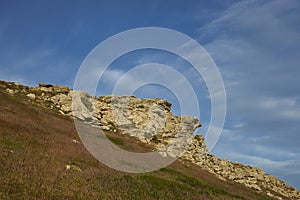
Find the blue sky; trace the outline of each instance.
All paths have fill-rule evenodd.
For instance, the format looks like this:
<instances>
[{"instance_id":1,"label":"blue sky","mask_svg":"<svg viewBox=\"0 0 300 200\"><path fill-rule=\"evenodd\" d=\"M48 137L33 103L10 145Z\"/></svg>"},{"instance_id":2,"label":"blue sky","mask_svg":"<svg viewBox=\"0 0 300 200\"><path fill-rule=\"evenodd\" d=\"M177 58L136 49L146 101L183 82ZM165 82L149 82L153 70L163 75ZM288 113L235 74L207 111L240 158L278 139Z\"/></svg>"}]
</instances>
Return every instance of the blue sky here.
<instances>
[{"instance_id":1,"label":"blue sky","mask_svg":"<svg viewBox=\"0 0 300 200\"><path fill-rule=\"evenodd\" d=\"M300 189L300 89L299 85L300 71L300 2L296 0L274 1L251 0L239 1L223 1L219 0L203 1L58 1L4 1L0 1L0 79L19 82L28 85L35 85L39 82L46 82L72 86L78 69L88 53L102 41L115 34L129 29L143 27L163 27L179 31L191 37L203 45L218 66L224 81L227 95L227 116L223 132L213 151L219 157L259 167ZM98 94L108 94L112 85L124 71L135 65L154 61L174 67L182 73L191 81L199 99L201 117L204 127L199 132L204 133L210 118L210 108L209 95L205 85L200 77L194 77L195 74L187 63L165 52L147 50L142 52L133 52L117 60L112 65L103 83L98 88ZM139 89L135 94L142 97L159 97L166 98L174 104L174 113L178 112L178 103L172 93L165 88L149 84Z\"/></svg>"}]
</instances>

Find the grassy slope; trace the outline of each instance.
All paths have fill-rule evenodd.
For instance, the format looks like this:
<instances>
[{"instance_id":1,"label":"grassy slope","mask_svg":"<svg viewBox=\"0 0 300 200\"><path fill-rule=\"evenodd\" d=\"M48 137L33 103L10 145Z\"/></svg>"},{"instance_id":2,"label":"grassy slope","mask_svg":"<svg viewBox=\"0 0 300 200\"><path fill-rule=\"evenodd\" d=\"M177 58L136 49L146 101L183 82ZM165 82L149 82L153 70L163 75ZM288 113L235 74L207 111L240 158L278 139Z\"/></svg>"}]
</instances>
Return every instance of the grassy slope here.
<instances>
[{"instance_id":1,"label":"grassy slope","mask_svg":"<svg viewBox=\"0 0 300 200\"><path fill-rule=\"evenodd\" d=\"M261 199L269 199L241 185L234 183L221 181L199 167L191 164L187 166L177 162L168 167L155 172L144 174L130 174L117 171L105 166L93 158L81 143L73 143L73 139L79 140L72 119L24 102L19 98L10 96L0 91L0 199L145 199ZM114 133L107 133L113 142L124 148L133 151L144 152L150 149L139 143L133 138L120 136ZM69 170L65 169L67 164L73 167Z\"/></svg>"}]
</instances>

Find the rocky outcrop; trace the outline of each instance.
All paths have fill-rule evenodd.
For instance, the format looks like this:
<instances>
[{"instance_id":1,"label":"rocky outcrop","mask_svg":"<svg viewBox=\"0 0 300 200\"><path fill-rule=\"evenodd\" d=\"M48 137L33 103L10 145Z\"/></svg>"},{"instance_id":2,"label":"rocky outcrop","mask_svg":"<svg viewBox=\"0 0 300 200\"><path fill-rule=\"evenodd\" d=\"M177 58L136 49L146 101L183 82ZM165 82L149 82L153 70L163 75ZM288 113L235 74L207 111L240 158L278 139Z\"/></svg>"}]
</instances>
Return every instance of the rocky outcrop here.
<instances>
[{"instance_id":1,"label":"rocky outcrop","mask_svg":"<svg viewBox=\"0 0 300 200\"><path fill-rule=\"evenodd\" d=\"M60 111L104 130L118 132L136 137L142 142L152 144L158 152L165 156L178 157L187 150L187 152L207 152L200 145L196 145L192 148L189 148L191 143L195 144L199 144L199 136L194 138L193 134L196 128L200 127L201 124L197 118L188 116L174 116L171 112L171 104L165 100L157 99L139 99L133 96L127 96L121 97L113 95L98 97L100 98L93 98L86 93L81 91L71 91L67 94L56 94L49 99L60 109ZM185 153L186 157L193 153ZM73 108L71 104L73 97Z\"/></svg>"},{"instance_id":2,"label":"rocky outcrop","mask_svg":"<svg viewBox=\"0 0 300 200\"><path fill-rule=\"evenodd\" d=\"M186 116L181 117L172 115L171 111L171 104L165 100L157 99L139 99L132 96L120 97L113 95L100 97L96 101L95 107L98 120L99 118L99 125L102 129L109 130L120 130L120 132L125 133L138 138L145 143L151 143L162 154L166 156L168 155L174 157L180 156L184 149L188 148L189 143L193 140L193 134L196 128L200 127L201 125L197 118Z\"/></svg>"},{"instance_id":3,"label":"rocky outcrop","mask_svg":"<svg viewBox=\"0 0 300 200\"><path fill-rule=\"evenodd\" d=\"M265 192L270 197L278 199L299 199L300 195L299 191L297 189L290 186L284 182L268 174L265 174L263 170L251 166L247 166L236 162L231 162L226 159L222 159L218 158L211 154L207 154L206 156L202 158L202 163L198 163L205 169L210 172L214 174L219 178L223 180L229 180L245 185L246 187Z\"/></svg>"},{"instance_id":4,"label":"rocky outcrop","mask_svg":"<svg viewBox=\"0 0 300 200\"><path fill-rule=\"evenodd\" d=\"M171 111L171 104L165 100L159 99L140 99L133 96L120 97L115 95L103 96L98 98L92 97L87 93L82 91L73 91L67 87L50 84L40 84L35 88L23 86L13 83L0 82L0 88L7 93L11 95L17 95L28 101L32 102L40 106L46 107L62 114L74 117L91 125L107 131L112 131L130 135L138 138L141 142L150 144L159 152L164 156L169 156L174 157L181 156L180 160L186 163L193 163L214 174L219 178L223 180L232 181L245 185L245 186L266 194L275 199L300 199L300 195L299 191L280 180L270 175L265 174L263 170L224 159L220 159L209 153L205 145L204 138L200 135L193 136L194 131L202 125L197 118L186 116L174 116Z\"/></svg>"}]
</instances>

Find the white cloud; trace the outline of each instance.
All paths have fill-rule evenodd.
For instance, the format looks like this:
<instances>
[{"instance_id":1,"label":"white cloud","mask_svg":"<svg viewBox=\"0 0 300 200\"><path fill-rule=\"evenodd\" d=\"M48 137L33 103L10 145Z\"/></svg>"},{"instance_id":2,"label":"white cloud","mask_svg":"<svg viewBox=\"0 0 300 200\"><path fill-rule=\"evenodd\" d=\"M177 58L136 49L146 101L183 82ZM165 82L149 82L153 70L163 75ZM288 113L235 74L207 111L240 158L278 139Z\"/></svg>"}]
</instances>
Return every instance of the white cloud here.
<instances>
[{"instance_id":1,"label":"white cloud","mask_svg":"<svg viewBox=\"0 0 300 200\"><path fill-rule=\"evenodd\" d=\"M293 98L281 98L283 99L275 98L265 98L260 101L258 106L262 108L270 109L274 109L282 107L294 107L296 104L296 100Z\"/></svg>"},{"instance_id":2,"label":"white cloud","mask_svg":"<svg viewBox=\"0 0 300 200\"><path fill-rule=\"evenodd\" d=\"M234 128L236 129L241 128L245 126L245 123L243 122L238 122L234 124L233 127Z\"/></svg>"},{"instance_id":3,"label":"white cloud","mask_svg":"<svg viewBox=\"0 0 300 200\"><path fill-rule=\"evenodd\" d=\"M110 70L106 70L105 73L102 78L103 78L103 82L106 84L110 85L114 85L120 78L125 72L121 70L116 69L112 70L112 69Z\"/></svg>"},{"instance_id":4,"label":"white cloud","mask_svg":"<svg viewBox=\"0 0 300 200\"><path fill-rule=\"evenodd\" d=\"M281 37L290 31L294 42L293 46L297 46L299 37L294 34L296 30L288 19L284 11L299 7L299 3L292 1L288 1L288 5L283 8L280 1L267 2L255 1L245 1L235 4L218 18L205 27L208 33L226 30L229 34L225 37L219 36L205 46L219 66L225 82L229 106L229 116L234 118L239 117L248 124L254 127L260 118L262 123L266 122L265 127L271 129L270 124L273 120L280 120L284 123L285 120L298 119L298 114L300 107L296 97L300 95L297 92L296 81L300 71L295 68L293 64L299 59L297 55L286 53L283 57L281 52L278 56L278 48L285 47L287 41ZM279 46L274 50L272 42ZM254 38L248 35L257 35L258 38ZM294 12L288 15L300 15ZM272 32L276 28L276 35ZM256 42L262 41L259 46ZM275 59L281 58L279 62ZM277 34L279 30L282 34ZM249 120L254 122L248 123ZM247 29L247 33L243 32ZM266 48L269 48L266 53ZM249 126L244 127L249 129Z\"/></svg>"},{"instance_id":5,"label":"white cloud","mask_svg":"<svg viewBox=\"0 0 300 200\"><path fill-rule=\"evenodd\" d=\"M270 98L263 98L258 102L257 107L257 108L262 110L264 112L269 113L273 113L273 115L277 116L277 118L285 120L300 120L300 114L299 116L300 110L300 102L298 102L296 98L272 98L268 97Z\"/></svg>"},{"instance_id":6,"label":"white cloud","mask_svg":"<svg viewBox=\"0 0 300 200\"><path fill-rule=\"evenodd\" d=\"M217 18L205 26L200 29L200 31L206 33L204 34L210 33L213 31L219 30L220 26L224 24L224 23L233 22L233 23L237 20L236 17L239 16L243 15L245 10L248 9L250 4L255 2L255 0L247 0L245 1L239 2L234 4L228 9L224 12ZM236 20L233 20L234 19Z\"/></svg>"},{"instance_id":7,"label":"white cloud","mask_svg":"<svg viewBox=\"0 0 300 200\"><path fill-rule=\"evenodd\" d=\"M243 160L245 163L245 161L251 165L259 167L263 169L267 169L269 172L280 171L284 171L288 174L290 174L298 176L300 175L300 164L299 160L289 160L275 161L270 159L257 156L248 155L244 154L236 153L232 153L231 156L233 158L236 160ZM293 169L291 170L285 170L288 168Z\"/></svg>"},{"instance_id":8,"label":"white cloud","mask_svg":"<svg viewBox=\"0 0 300 200\"><path fill-rule=\"evenodd\" d=\"M214 59L220 69L225 83L228 100L228 107L226 129L224 129L221 137L213 152L222 157L261 167L275 175L279 175L284 178L289 177L289 181L299 185L295 179L299 180L300 154L299 144L300 138L299 132L300 126L300 89L298 85L300 72L299 65L300 39L300 32L298 22L300 15L300 2L292 0L282 1L270 1L250 0L236 3L216 19L201 29L202 39L207 40L206 48ZM294 177L289 176L294 173Z\"/></svg>"}]
</instances>

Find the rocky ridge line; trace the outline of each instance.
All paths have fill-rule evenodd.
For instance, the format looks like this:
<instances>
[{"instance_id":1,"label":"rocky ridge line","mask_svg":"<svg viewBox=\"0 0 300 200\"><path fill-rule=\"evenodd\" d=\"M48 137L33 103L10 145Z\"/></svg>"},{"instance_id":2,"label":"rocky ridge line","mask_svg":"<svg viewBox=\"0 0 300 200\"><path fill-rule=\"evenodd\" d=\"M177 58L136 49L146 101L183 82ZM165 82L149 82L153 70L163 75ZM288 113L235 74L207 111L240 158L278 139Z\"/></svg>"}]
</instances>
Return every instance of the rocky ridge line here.
<instances>
[{"instance_id":1,"label":"rocky ridge line","mask_svg":"<svg viewBox=\"0 0 300 200\"><path fill-rule=\"evenodd\" d=\"M223 180L230 180L242 184L259 192L264 192L269 196L276 199L300 199L300 195L299 191L280 180L270 175L265 174L263 170L224 159L220 159L209 153L205 145L204 139L201 135L193 136L194 130L202 125L197 118L185 116L181 117L175 116L171 113L171 104L165 100L157 99L139 99L133 96L121 97L112 95L95 98L82 91L74 91L64 86L60 86L52 84L39 84L39 86L34 88L20 85L16 83L9 83L1 81L0 88L11 95L21 97L25 100L58 112L64 115L72 116L104 130L125 133L138 138L142 142L150 144L156 148L163 156L167 155L175 157L181 154L182 148L186 149L180 160L184 162L187 160L200 166ZM76 99L77 103L72 106L72 98ZM176 145L184 143L184 145Z\"/></svg>"}]
</instances>

